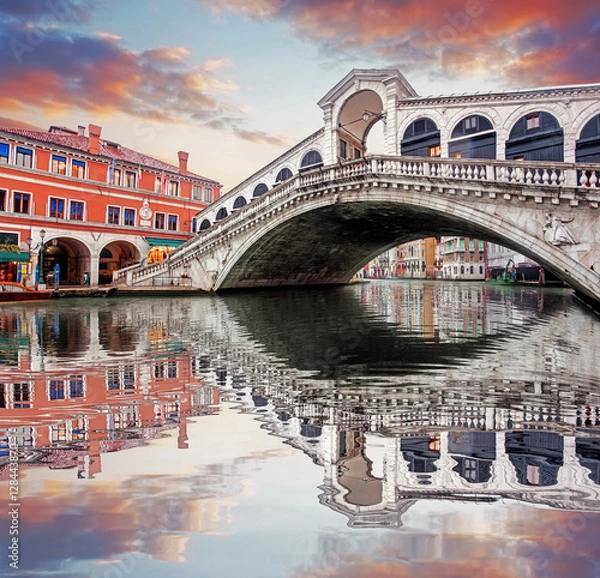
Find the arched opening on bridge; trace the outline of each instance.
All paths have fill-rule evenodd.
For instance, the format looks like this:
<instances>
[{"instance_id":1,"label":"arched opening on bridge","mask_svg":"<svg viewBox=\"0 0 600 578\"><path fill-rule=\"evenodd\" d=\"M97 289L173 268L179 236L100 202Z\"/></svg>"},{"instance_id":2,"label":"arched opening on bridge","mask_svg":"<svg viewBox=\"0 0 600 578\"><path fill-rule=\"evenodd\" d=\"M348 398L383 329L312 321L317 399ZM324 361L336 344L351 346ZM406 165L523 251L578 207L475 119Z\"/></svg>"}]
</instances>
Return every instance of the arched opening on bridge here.
<instances>
[{"instance_id":1,"label":"arched opening on bridge","mask_svg":"<svg viewBox=\"0 0 600 578\"><path fill-rule=\"evenodd\" d=\"M201 223L199 229L200 231L205 230L211 227L211 224L209 220L208 219L204 219Z\"/></svg>"},{"instance_id":2,"label":"arched opening on bridge","mask_svg":"<svg viewBox=\"0 0 600 578\"><path fill-rule=\"evenodd\" d=\"M600 113L588 121L584 126L581 132L579 140L576 141L576 162L595 163L600 163Z\"/></svg>"},{"instance_id":3,"label":"arched opening on bridge","mask_svg":"<svg viewBox=\"0 0 600 578\"><path fill-rule=\"evenodd\" d=\"M46 243L46 247L43 257L43 277L47 283L52 284L53 280L53 273L57 264L60 269L60 283L64 284L75 285L83 283L84 273L90 271L91 254L87 246L78 240L67 238L55 238Z\"/></svg>"},{"instance_id":4,"label":"arched opening on bridge","mask_svg":"<svg viewBox=\"0 0 600 578\"><path fill-rule=\"evenodd\" d=\"M108 244L101 250L99 258L99 284L111 283L112 279L112 272L136 263L141 259L141 254L135 245L125 241L115 241Z\"/></svg>"},{"instance_id":5,"label":"arched opening on bridge","mask_svg":"<svg viewBox=\"0 0 600 578\"><path fill-rule=\"evenodd\" d=\"M278 173L276 177L275 182L277 184L292 178L293 174L292 172L289 168L285 167L284 166Z\"/></svg>"},{"instance_id":6,"label":"arched opening on bridge","mask_svg":"<svg viewBox=\"0 0 600 578\"><path fill-rule=\"evenodd\" d=\"M223 219L227 217L228 215L227 209L225 207L221 207L218 211L215 218L215 221L218 221Z\"/></svg>"},{"instance_id":7,"label":"arched opening on bridge","mask_svg":"<svg viewBox=\"0 0 600 578\"><path fill-rule=\"evenodd\" d=\"M311 150L304 154L302 158L299 170L300 172L323 166L323 162L321 154L315 150Z\"/></svg>"},{"instance_id":8,"label":"arched opening on bridge","mask_svg":"<svg viewBox=\"0 0 600 578\"><path fill-rule=\"evenodd\" d=\"M370 90L363 90L354 94L345 102L340 111L338 118L337 131L338 139L337 156L339 161L363 157L366 153L366 142L368 134L375 123L384 119L383 104L378 94Z\"/></svg>"},{"instance_id":9,"label":"arched opening on bridge","mask_svg":"<svg viewBox=\"0 0 600 578\"><path fill-rule=\"evenodd\" d=\"M471 159L476 158L481 158L496 159L496 133L490 121L482 115L471 115L461 120L453 129L450 140L448 141L450 157Z\"/></svg>"},{"instance_id":10,"label":"arched opening on bridge","mask_svg":"<svg viewBox=\"0 0 600 578\"><path fill-rule=\"evenodd\" d=\"M401 155L411 156L432 157L439 157L441 154L441 149L440 132L435 122L431 118L423 117L412 122L405 131L400 144Z\"/></svg>"},{"instance_id":11,"label":"arched opening on bridge","mask_svg":"<svg viewBox=\"0 0 600 578\"><path fill-rule=\"evenodd\" d=\"M268 187L267 185L263 183L259 183L254 189L253 194L253 198L256 198L268 192Z\"/></svg>"},{"instance_id":12,"label":"arched opening on bridge","mask_svg":"<svg viewBox=\"0 0 600 578\"><path fill-rule=\"evenodd\" d=\"M245 197L241 196L240 196L236 198L236 199L233 206L233 210L237 210L241 208L247 204Z\"/></svg>"},{"instance_id":13,"label":"arched opening on bridge","mask_svg":"<svg viewBox=\"0 0 600 578\"><path fill-rule=\"evenodd\" d=\"M557 119L549 113L542 111L537 111L523 116L515 123L506 142L506 160L513 160L551 161L562 162L564 158L564 132Z\"/></svg>"}]
</instances>

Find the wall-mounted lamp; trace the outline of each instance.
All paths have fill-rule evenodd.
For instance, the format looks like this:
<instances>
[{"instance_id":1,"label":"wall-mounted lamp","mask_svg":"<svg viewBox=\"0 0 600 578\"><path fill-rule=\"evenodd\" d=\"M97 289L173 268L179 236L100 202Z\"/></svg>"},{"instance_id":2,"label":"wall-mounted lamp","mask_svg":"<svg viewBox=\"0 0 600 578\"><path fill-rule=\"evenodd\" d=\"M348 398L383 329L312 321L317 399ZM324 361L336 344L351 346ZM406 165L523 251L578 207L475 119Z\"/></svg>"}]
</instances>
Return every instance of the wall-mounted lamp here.
<instances>
[{"instance_id":1,"label":"wall-mounted lamp","mask_svg":"<svg viewBox=\"0 0 600 578\"><path fill-rule=\"evenodd\" d=\"M344 123L338 123L338 128L344 128L347 126L354 124L358 122L371 123L381 119L385 124L386 120L386 113L382 112L378 113L365 109L361 117L351 121Z\"/></svg>"}]
</instances>

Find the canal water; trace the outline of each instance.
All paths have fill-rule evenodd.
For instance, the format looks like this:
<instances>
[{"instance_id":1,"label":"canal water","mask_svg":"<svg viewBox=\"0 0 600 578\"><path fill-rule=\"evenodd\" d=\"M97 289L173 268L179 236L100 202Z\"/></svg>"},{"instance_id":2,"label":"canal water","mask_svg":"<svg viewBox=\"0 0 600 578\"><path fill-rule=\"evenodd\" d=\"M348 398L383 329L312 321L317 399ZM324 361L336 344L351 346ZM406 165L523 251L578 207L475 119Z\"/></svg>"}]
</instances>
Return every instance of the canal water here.
<instances>
[{"instance_id":1,"label":"canal water","mask_svg":"<svg viewBox=\"0 0 600 578\"><path fill-rule=\"evenodd\" d=\"M0 476L2 576L120 577L295 578L487 577L600 578L600 320L574 301L569 290L492 286L479 283L375 281L327 289L262 290L214 296L70 299L0 306Z\"/></svg>"}]
</instances>

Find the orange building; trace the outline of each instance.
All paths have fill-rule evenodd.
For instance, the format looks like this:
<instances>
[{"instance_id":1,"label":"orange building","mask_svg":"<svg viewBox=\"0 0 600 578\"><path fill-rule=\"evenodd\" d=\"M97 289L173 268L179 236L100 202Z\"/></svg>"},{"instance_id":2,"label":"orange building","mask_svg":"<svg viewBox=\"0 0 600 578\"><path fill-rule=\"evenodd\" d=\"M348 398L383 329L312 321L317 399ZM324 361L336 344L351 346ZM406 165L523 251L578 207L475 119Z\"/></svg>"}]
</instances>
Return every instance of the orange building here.
<instances>
[{"instance_id":1,"label":"orange building","mask_svg":"<svg viewBox=\"0 0 600 578\"><path fill-rule=\"evenodd\" d=\"M59 271L61 284L72 285L110 283L112 272L145 259L152 261L164 258L168 252L194 235L194 215L220 196L222 187L218 182L187 171L188 153L179 151L177 167L101 138L101 127L92 124L75 130L52 126L47 132L0 126L0 280L11 280L30 285L52 280L55 269Z\"/></svg>"}]
</instances>

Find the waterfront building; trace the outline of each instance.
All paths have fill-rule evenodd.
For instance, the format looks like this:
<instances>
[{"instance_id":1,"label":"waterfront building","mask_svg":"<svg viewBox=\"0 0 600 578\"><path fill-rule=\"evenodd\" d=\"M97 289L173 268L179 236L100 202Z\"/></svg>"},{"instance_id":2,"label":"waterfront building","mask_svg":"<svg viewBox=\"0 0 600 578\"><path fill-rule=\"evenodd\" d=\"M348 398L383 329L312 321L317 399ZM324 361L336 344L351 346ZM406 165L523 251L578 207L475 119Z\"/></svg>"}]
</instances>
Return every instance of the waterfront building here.
<instances>
[{"instance_id":1,"label":"waterfront building","mask_svg":"<svg viewBox=\"0 0 600 578\"><path fill-rule=\"evenodd\" d=\"M90 124L87 130L80 126L77 130L53 126L47 131L0 126L0 278L32 285L48 281L58 269L61 284L87 284L110 283L113 271L147 260L151 262L165 258L170 251L195 235L193 216L220 196L222 186L216 181L188 171L188 152L179 151L177 167L103 138L101 126Z\"/></svg>"},{"instance_id":2,"label":"waterfront building","mask_svg":"<svg viewBox=\"0 0 600 578\"><path fill-rule=\"evenodd\" d=\"M434 278L435 266L435 258L436 238L427 238L425 239L420 239L401 245L396 248L397 262L397 276L403 278Z\"/></svg>"},{"instance_id":3,"label":"waterfront building","mask_svg":"<svg viewBox=\"0 0 600 578\"><path fill-rule=\"evenodd\" d=\"M486 243L482 240L459 237L442 237L440 244L440 253L443 260L442 272L445 279L462 280L484 280L486 271L485 258L485 249Z\"/></svg>"}]
</instances>

